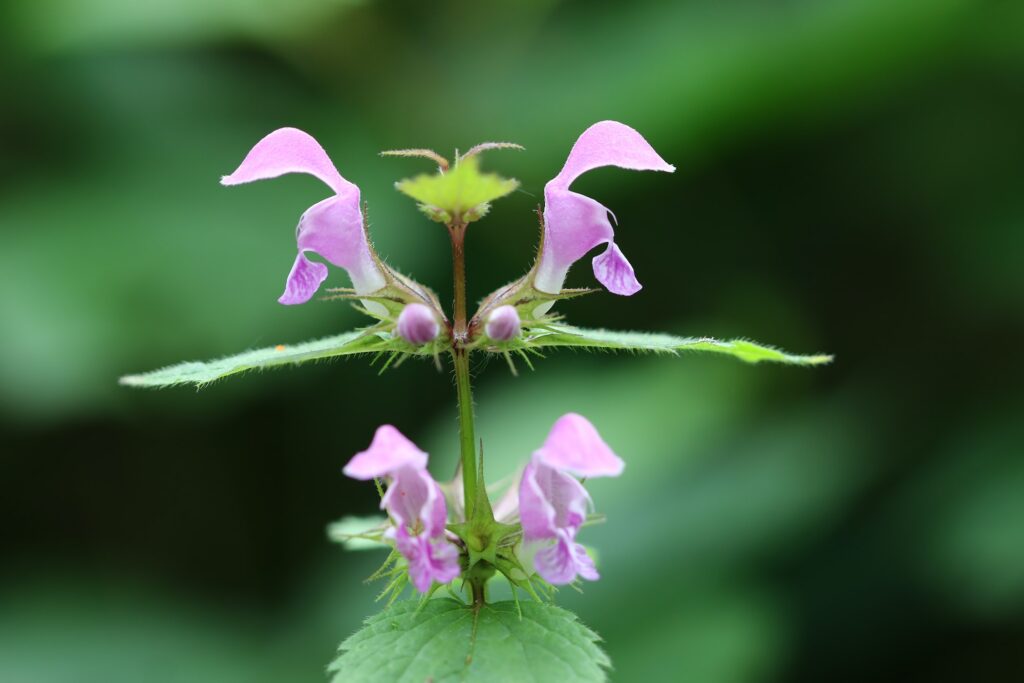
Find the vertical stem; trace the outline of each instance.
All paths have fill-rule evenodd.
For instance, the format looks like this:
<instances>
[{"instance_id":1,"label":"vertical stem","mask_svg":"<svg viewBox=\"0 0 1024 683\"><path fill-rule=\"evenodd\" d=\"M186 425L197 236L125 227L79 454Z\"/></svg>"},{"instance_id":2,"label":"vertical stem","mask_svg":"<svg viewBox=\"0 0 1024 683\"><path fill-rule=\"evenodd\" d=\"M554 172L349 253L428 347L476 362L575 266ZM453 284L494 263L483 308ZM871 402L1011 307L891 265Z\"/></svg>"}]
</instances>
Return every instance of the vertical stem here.
<instances>
[{"instance_id":1,"label":"vertical stem","mask_svg":"<svg viewBox=\"0 0 1024 683\"><path fill-rule=\"evenodd\" d=\"M475 610L479 610L486 602L486 580L471 580L472 604Z\"/></svg>"},{"instance_id":2,"label":"vertical stem","mask_svg":"<svg viewBox=\"0 0 1024 683\"><path fill-rule=\"evenodd\" d=\"M465 254L464 250L465 224L455 223L449 227L452 245L454 289L454 300L453 307L454 319L452 351L459 410L461 461L465 507L467 520L472 518L477 492L477 478L473 403L468 354L465 344L468 336L466 306Z\"/></svg>"},{"instance_id":3,"label":"vertical stem","mask_svg":"<svg viewBox=\"0 0 1024 683\"><path fill-rule=\"evenodd\" d=\"M455 223L449 227L452 246L454 289L454 301L453 305L454 319L454 343L457 348L466 341L467 333L465 257L465 251L464 247L466 228L465 224Z\"/></svg>"},{"instance_id":4,"label":"vertical stem","mask_svg":"<svg viewBox=\"0 0 1024 683\"><path fill-rule=\"evenodd\" d=\"M459 411L461 459L465 507L467 520L472 519L477 493L477 471L475 449L475 438L473 404L468 358L468 352L463 348L456 347L453 353Z\"/></svg>"}]
</instances>

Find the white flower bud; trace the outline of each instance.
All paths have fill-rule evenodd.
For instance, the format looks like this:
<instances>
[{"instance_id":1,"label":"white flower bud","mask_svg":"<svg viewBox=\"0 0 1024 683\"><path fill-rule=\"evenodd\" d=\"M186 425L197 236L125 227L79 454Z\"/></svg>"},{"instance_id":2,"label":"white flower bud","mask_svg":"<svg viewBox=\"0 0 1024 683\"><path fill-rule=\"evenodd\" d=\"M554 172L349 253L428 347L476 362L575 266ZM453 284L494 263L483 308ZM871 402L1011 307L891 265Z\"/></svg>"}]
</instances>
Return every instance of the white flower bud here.
<instances>
[{"instance_id":1,"label":"white flower bud","mask_svg":"<svg viewBox=\"0 0 1024 683\"><path fill-rule=\"evenodd\" d=\"M436 317L428 306L418 303L411 303L406 306L399 315L397 323L397 331L400 336L413 345L419 346L434 340L440 332L440 327Z\"/></svg>"},{"instance_id":2,"label":"white flower bud","mask_svg":"<svg viewBox=\"0 0 1024 683\"><path fill-rule=\"evenodd\" d=\"M519 335L521 330L521 322L517 311L512 305L504 305L495 309L489 316L485 326L486 335L496 341L508 341Z\"/></svg>"}]
</instances>

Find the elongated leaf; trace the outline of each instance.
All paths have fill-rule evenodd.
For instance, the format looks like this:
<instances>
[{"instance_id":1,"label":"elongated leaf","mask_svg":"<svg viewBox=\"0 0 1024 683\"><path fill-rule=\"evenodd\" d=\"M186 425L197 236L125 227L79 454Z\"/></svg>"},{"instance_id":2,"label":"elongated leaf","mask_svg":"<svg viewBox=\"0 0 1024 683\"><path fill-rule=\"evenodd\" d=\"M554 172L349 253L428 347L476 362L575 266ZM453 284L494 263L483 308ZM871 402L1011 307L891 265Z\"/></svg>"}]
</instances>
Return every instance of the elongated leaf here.
<instances>
[{"instance_id":1,"label":"elongated leaf","mask_svg":"<svg viewBox=\"0 0 1024 683\"><path fill-rule=\"evenodd\" d=\"M346 550L355 551L363 550L384 549L388 547L382 540L383 533L386 528L387 518L380 516L361 517L347 516L328 525L327 534L329 539L342 545Z\"/></svg>"},{"instance_id":2,"label":"elongated leaf","mask_svg":"<svg viewBox=\"0 0 1024 683\"><path fill-rule=\"evenodd\" d=\"M254 370L349 355L373 353L391 350L394 345L391 339L361 330L357 330L334 336L293 345L280 345L249 351L219 359L205 362L185 362L147 373L122 377L119 382L124 385L136 387L166 387L184 384L200 386L228 376L249 370Z\"/></svg>"},{"instance_id":3,"label":"elongated leaf","mask_svg":"<svg viewBox=\"0 0 1024 683\"><path fill-rule=\"evenodd\" d=\"M596 644L600 637L578 621L575 615L556 606L534 602L523 602L521 619L513 602L502 602L485 605L478 612L456 601L446 598L429 601L417 612L418 601L401 602L366 621L364 627L341 644L339 657L330 665L334 683L368 683L382 681L401 683L451 683L455 682L520 683L577 683L605 681L609 658Z\"/></svg>"},{"instance_id":4,"label":"elongated leaf","mask_svg":"<svg viewBox=\"0 0 1024 683\"><path fill-rule=\"evenodd\" d=\"M561 325L552 325L542 329L534 330L523 339L522 348L569 347L585 349L678 354L687 351L696 351L718 353L732 356L749 363L755 363L765 361L799 365L819 365L831 362L832 356L823 354L809 355L793 355L772 347L745 340L722 341L707 337L687 338L669 335L634 332L621 332L598 329L587 329Z\"/></svg>"}]
</instances>

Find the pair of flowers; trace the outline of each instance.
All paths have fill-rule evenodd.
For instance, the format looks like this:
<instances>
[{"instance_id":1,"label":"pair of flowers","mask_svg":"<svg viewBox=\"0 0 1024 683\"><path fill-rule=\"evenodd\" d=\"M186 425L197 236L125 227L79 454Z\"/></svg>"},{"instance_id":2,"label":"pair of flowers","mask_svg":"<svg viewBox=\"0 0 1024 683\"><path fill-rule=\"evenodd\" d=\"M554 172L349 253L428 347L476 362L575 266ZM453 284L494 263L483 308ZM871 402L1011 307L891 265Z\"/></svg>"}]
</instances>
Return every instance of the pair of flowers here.
<instances>
[{"instance_id":1,"label":"pair of flowers","mask_svg":"<svg viewBox=\"0 0 1024 683\"><path fill-rule=\"evenodd\" d=\"M314 295L328 275L327 267L306 257L310 252L347 271L357 295L370 295L385 287L393 275L373 251L367 235L358 187L341 176L320 144L307 133L293 128L281 128L260 139L233 173L221 179L223 185L235 185L292 173L307 173L323 181L336 194L312 206L302 215L297 228L297 254L279 302L283 304L303 304ZM593 275L611 292L630 296L641 289L633 268L615 242L609 209L592 199L568 189L583 172L610 165L633 170L675 171L673 166L664 161L636 130L615 121L603 121L590 126L576 141L561 171L545 185L544 230L542 244L533 272L532 284L538 291L553 295L560 293L570 266L602 243L607 248L592 260ZM408 326L418 332L411 336L422 339L432 329L421 309ZM512 326L505 311L506 322L495 326L506 330Z\"/></svg>"},{"instance_id":2,"label":"pair of flowers","mask_svg":"<svg viewBox=\"0 0 1024 683\"><path fill-rule=\"evenodd\" d=\"M556 421L542 446L535 451L503 505L500 522L521 524L523 535L519 554L529 565L529 556L537 574L551 585L563 585L573 582L578 576L588 580L599 579L594 564L584 548L575 539L594 503L578 477L618 476L624 470L624 462L610 449L587 418L570 412ZM387 511L391 522L385 534L405 558L413 585L421 592L427 592L434 583L446 584L460 575L458 538L447 530L449 507L441 488L426 469L428 456L390 424L379 427L369 448L355 455L343 470L346 475L359 480L386 478L388 485L380 506Z\"/></svg>"}]
</instances>

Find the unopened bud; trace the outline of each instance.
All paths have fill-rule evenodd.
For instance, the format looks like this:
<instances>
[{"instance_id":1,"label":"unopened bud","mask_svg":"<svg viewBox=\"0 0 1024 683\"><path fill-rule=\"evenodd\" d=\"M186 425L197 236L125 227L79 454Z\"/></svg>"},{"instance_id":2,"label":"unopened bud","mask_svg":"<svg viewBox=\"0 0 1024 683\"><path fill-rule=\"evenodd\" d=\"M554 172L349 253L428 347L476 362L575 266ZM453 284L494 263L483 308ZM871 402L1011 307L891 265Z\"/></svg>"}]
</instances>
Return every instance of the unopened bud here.
<instances>
[{"instance_id":1,"label":"unopened bud","mask_svg":"<svg viewBox=\"0 0 1024 683\"><path fill-rule=\"evenodd\" d=\"M399 315L397 323L397 330L399 335L411 344L418 346L425 344L435 339L439 335L440 327L434 314L428 306L418 303L411 303L406 306Z\"/></svg>"},{"instance_id":2,"label":"unopened bud","mask_svg":"<svg viewBox=\"0 0 1024 683\"><path fill-rule=\"evenodd\" d=\"M508 341L519 335L521 328L520 318L516 309L510 305L504 305L495 309L490 315L485 326L485 331L488 337L496 341Z\"/></svg>"}]
</instances>

